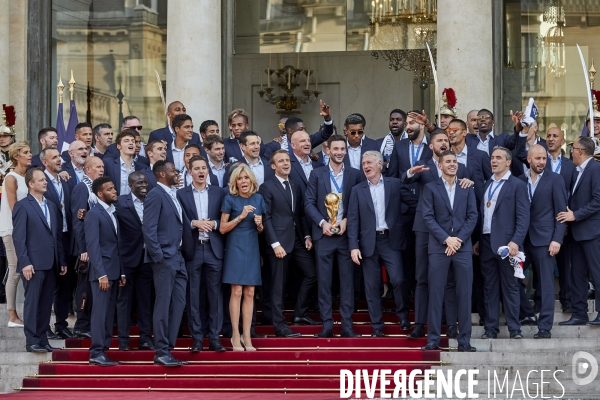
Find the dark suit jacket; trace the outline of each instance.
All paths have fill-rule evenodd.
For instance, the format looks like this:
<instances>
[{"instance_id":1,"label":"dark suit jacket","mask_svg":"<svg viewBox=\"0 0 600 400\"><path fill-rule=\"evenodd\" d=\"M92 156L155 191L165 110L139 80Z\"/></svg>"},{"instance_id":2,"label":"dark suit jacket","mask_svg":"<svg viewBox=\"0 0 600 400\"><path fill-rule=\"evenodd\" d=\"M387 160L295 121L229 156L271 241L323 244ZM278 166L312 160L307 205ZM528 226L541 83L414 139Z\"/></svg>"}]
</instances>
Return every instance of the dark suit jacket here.
<instances>
[{"instance_id":1,"label":"dark suit jacket","mask_svg":"<svg viewBox=\"0 0 600 400\"><path fill-rule=\"evenodd\" d=\"M367 151L378 151L380 150L375 140L365 137L364 137L361 148L361 155L359 167L358 169L361 170L363 169L360 166L362 162L362 155ZM349 154L348 156L349 149L347 149L347 153L344 159L344 164L347 168L351 168Z\"/></svg>"},{"instance_id":2,"label":"dark suit jacket","mask_svg":"<svg viewBox=\"0 0 600 400\"><path fill-rule=\"evenodd\" d=\"M402 176L401 181L405 184L409 184L418 183L419 187L419 202L416 211L414 223L413 227L413 231L418 232L429 232L423 218L422 200L421 195L423 192L425 185L431 182L436 182L440 178L437 171L438 170L432 158L425 161L417 161L417 165L423 165L430 169L429 170L416 174L410 178L407 177L408 173L408 169ZM467 170L465 165L458 163L457 179L462 179L467 177Z\"/></svg>"},{"instance_id":3,"label":"dark suit jacket","mask_svg":"<svg viewBox=\"0 0 600 400\"><path fill-rule=\"evenodd\" d=\"M124 272L120 256L118 236L111 218L109 214L99 202L85 215L86 244L88 252L90 269L89 270L89 282L97 281L102 276L107 275L108 280L118 280Z\"/></svg>"},{"instance_id":4,"label":"dark suit jacket","mask_svg":"<svg viewBox=\"0 0 600 400\"><path fill-rule=\"evenodd\" d=\"M120 195L121 176L120 157L114 158L105 157L103 160L104 164L104 176L110 177L115 186L118 195ZM144 165L136 161L133 162L135 171L139 171L144 169L146 167Z\"/></svg>"},{"instance_id":5,"label":"dark suit jacket","mask_svg":"<svg viewBox=\"0 0 600 400\"><path fill-rule=\"evenodd\" d=\"M208 185L208 220L217 221L217 227L220 223L221 213L221 205L225 194L221 188L217 185ZM189 221L201 219L199 217L194 198L192 185L189 185L177 191L177 197L183 207L184 213ZM224 243L223 236L218 229L214 229L208 233L210 241L210 245L215 255L219 259L223 259L224 247ZM195 253L198 242L199 232L196 228L191 228L193 255Z\"/></svg>"},{"instance_id":6,"label":"dark suit jacket","mask_svg":"<svg viewBox=\"0 0 600 400\"><path fill-rule=\"evenodd\" d=\"M274 170L271 167L269 159L265 157L261 157L264 169L264 182L271 179L275 176ZM224 176L223 183L223 187L227 187L229 183L230 171L232 164L227 166ZM242 157L239 161L245 163L243 164L248 164L245 158ZM211 178L211 185L212 183L212 176ZM218 184L218 178L217 181Z\"/></svg>"},{"instance_id":7,"label":"dark suit jacket","mask_svg":"<svg viewBox=\"0 0 600 400\"><path fill-rule=\"evenodd\" d=\"M305 212L312 229L312 241L321 239L323 237L322 228L318 225L321 220L329 221L329 218L324 203L326 195L332 192L332 185L329 167L324 168L319 168L313 171L310 177L305 197ZM344 217L348 217L349 203L351 191L354 186L365 179L364 175L361 171L347 167L343 173L342 202L344 211Z\"/></svg>"},{"instance_id":8,"label":"dark suit jacket","mask_svg":"<svg viewBox=\"0 0 600 400\"><path fill-rule=\"evenodd\" d=\"M50 270L54 265L59 271L61 266L66 265L63 249L62 238L62 216L53 202L47 201L48 210L50 215L51 226L49 227L44 214L36 199L29 193L25 198L15 203L12 214L13 220L13 231L12 235L16 254L18 262L16 271L21 272L23 268L29 265L33 265L34 270Z\"/></svg>"},{"instance_id":9,"label":"dark suit jacket","mask_svg":"<svg viewBox=\"0 0 600 400\"><path fill-rule=\"evenodd\" d=\"M179 218L177 209L170 195L162 187L157 185L154 189L147 193L144 203L144 226L143 233L146 246L145 262L158 263L165 259L171 258L177 254L180 249L180 243L182 243L181 249L183 257L190 256L192 236L191 238L190 222L187 218L185 212L182 212L182 219ZM185 225L187 234L184 235L184 227Z\"/></svg>"},{"instance_id":10,"label":"dark suit jacket","mask_svg":"<svg viewBox=\"0 0 600 400\"><path fill-rule=\"evenodd\" d=\"M42 167L40 168L45 169L41 161L39 153L32 157L31 164L29 168Z\"/></svg>"},{"instance_id":11,"label":"dark suit jacket","mask_svg":"<svg viewBox=\"0 0 600 400\"><path fill-rule=\"evenodd\" d=\"M230 138L223 138L225 151L224 162L229 163L236 162L231 160L233 158L237 161L243 161L244 157L238 140ZM262 157L266 157L266 153L273 149L276 144L279 145L278 143L274 142L269 143L266 145L261 141L259 155ZM208 159L206 155L204 156Z\"/></svg>"},{"instance_id":12,"label":"dark suit jacket","mask_svg":"<svg viewBox=\"0 0 600 400\"><path fill-rule=\"evenodd\" d=\"M71 194L71 208L72 222L72 228L73 254L78 256L83 253L87 252L87 249L85 236L84 221L77 218L77 214L79 209L89 210L89 191L87 185L83 182L76 185Z\"/></svg>"},{"instance_id":13,"label":"dark suit jacket","mask_svg":"<svg viewBox=\"0 0 600 400\"><path fill-rule=\"evenodd\" d=\"M134 268L139 265L143 255L143 245L144 243L142 231L143 228L142 223L135 209L131 192L130 194L119 196L115 205L117 210L116 215L119 225L118 236L121 261L124 268Z\"/></svg>"},{"instance_id":14,"label":"dark suit jacket","mask_svg":"<svg viewBox=\"0 0 600 400\"><path fill-rule=\"evenodd\" d=\"M167 126L153 131L149 135L148 143L158 140L162 140L166 142L169 148L173 140L173 136ZM189 143L192 144L196 144L202 147L200 136L198 133L194 132L193 131L192 138Z\"/></svg>"},{"instance_id":15,"label":"dark suit jacket","mask_svg":"<svg viewBox=\"0 0 600 400\"><path fill-rule=\"evenodd\" d=\"M518 177L525 173L525 167L529 169L529 164L527 161L526 137L519 137L517 140L516 145L514 150L512 150L513 158L511 165L511 173ZM540 138L537 143L544 147L547 150L546 140Z\"/></svg>"},{"instance_id":16,"label":"dark suit jacket","mask_svg":"<svg viewBox=\"0 0 600 400\"><path fill-rule=\"evenodd\" d=\"M474 188L476 197L478 201L482 198L485 184L492 175L490 157L484 152L479 150L474 146L469 146L467 152L467 177L474 182Z\"/></svg>"},{"instance_id":17,"label":"dark suit jacket","mask_svg":"<svg viewBox=\"0 0 600 400\"><path fill-rule=\"evenodd\" d=\"M410 149L411 140L407 139L403 139L395 144L387 171L387 176L396 178L400 178L407 170L411 168ZM433 153L428 144L423 143L423 149L418 160L425 161L432 158Z\"/></svg>"},{"instance_id":18,"label":"dark suit jacket","mask_svg":"<svg viewBox=\"0 0 600 400\"><path fill-rule=\"evenodd\" d=\"M114 158L118 159L120 157L120 153L118 149L117 148L115 142L107 147L107 149L103 155L99 155L97 156L103 160L110 158ZM134 161L145 166L149 166L150 164L149 159L143 156L139 155L137 155ZM93 155L96 156L96 154Z\"/></svg>"},{"instance_id":19,"label":"dark suit jacket","mask_svg":"<svg viewBox=\"0 0 600 400\"><path fill-rule=\"evenodd\" d=\"M572 180L569 202L569 207L574 213L575 217L575 221L571 222L571 231L574 239L578 241L594 239L600 237L600 164L592 158L583 171L579 182L573 192L573 187L576 183L578 172L575 170Z\"/></svg>"},{"instance_id":20,"label":"dark suit jacket","mask_svg":"<svg viewBox=\"0 0 600 400\"><path fill-rule=\"evenodd\" d=\"M492 218L490 240L492 249L495 253L499 247L508 245L509 242L513 242L522 247L529 227L530 219L530 205L528 197L526 184L521 180L511 175L508 180L504 183L500 189ZM484 193L484 197L480 203L480 210L483 228L484 215L487 201L487 197ZM484 191L485 194L493 180L491 178L486 184Z\"/></svg>"},{"instance_id":21,"label":"dark suit jacket","mask_svg":"<svg viewBox=\"0 0 600 400\"><path fill-rule=\"evenodd\" d=\"M347 227L349 243L349 250L360 249L362 257L368 257L372 256L376 247L376 217L374 205L371 194L368 181L365 180L359 183L352 188L347 215L348 219ZM401 188L402 184L399 179L395 178L383 177L385 199L379 199L385 201L385 219L388 227L390 247L394 250L399 251L404 250L405 246L400 209L397 205L402 201Z\"/></svg>"},{"instance_id":22,"label":"dark suit jacket","mask_svg":"<svg viewBox=\"0 0 600 400\"><path fill-rule=\"evenodd\" d=\"M573 179L576 179L576 168L572 160L565 156L561 156L562 161L560 171L559 173L563 178L565 184L565 188L570 189L572 184L574 183ZM546 170L554 172L552 169L552 163L549 155L546 165Z\"/></svg>"},{"instance_id":23,"label":"dark suit jacket","mask_svg":"<svg viewBox=\"0 0 600 400\"><path fill-rule=\"evenodd\" d=\"M70 159L69 160L69 161L62 164L62 171L66 171L69 175L70 177L68 181L66 182L68 187L69 192L73 192L72 191L77 184L78 183L76 174L72 163Z\"/></svg>"},{"instance_id":24,"label":"dark suit jacket","mask_svg":"<svg viewBox=\"0 0 600 400\"><path fill-rule=\"evenodd\" d=\"M461 188L457 181L455 182L456 188L452 207L442 178L438 178L438 180L425 185L422 196L423 219L429 232L428 250L429 254L444 254L447 247L443 242L449 237L458 237L463 241L459 251L472 252L471 236L477 225L478 215L477 201L473 187L466 189Z\"/></svg>"},{"instance_id":25,"label":"dark suit jacket","mask_svg":"<svg viewBox=\"0 0 600 400\"><path fill-rule=\"evenodd\" d=\"M56 188L46 174L47 186L47 190L45 194L46 199L54 203L59 211L62 218L63 212L66 218L68 232L72 232L72 216L70 200L71 202L71 190L69 187L68 182L64 182L59 176L59 181L62 187L63 198L64 204L64 208L61 208L61 203ZM74 240L73 235L69 235L70 239L69 247L63 249L65 255L73 255Z\"/></svg>"},{"instance_id":26,"label":"dark suit jacket","mask_svg":"<svg viewBox=\"0 0 600 400\"><path fill-rule=\"evenodd\" d=\"M557 221L556 216L561 212L566 211L567 201L567 194L563 179L559 175L547 170L546 170L539 179L530 206L530 222L528 234L531 242L534 246L549 246L550 242L554 241L562 244L566 225ZM521 175L520 179L528 185L528 180L526 175Z\"/></svg>"},{"instance_id":27,"label":"dark suit jacket","mask_svg":"<svg viewBox=\"0 0 600 400\"><path fill-rule=\"evenodd\" d=\"M157 186L157 181L156 177L153 172L151 167L148 166L140 171L146 176L148 183L148 192L152 189Z\"/></svg>"},{"instance_id":28,"label":"dark suit jacket","mask_svg":"<svg viewBox=\"0 0 600 400\"><path fill-rule=\"evenodd\" d=\"M300 189L303 193L305 192L308 184L308 180L305 175L304 170L300 163L297 159L294 153L290 154L291 168L290 172L289 179L299 185ZM321 161L313 161L309 159L313 168L313 170L324 166Z\"/></svg>"},{"instance_id":29,"label":"dark suit jacket","mask_svg":"<svg viewBox=\"0 0 600 400\"><path fill-rule=\"evenodd\" d=\"M489 156L493 151L493 149L497 146L505 147L512 151L516 147L519 136L519 132L514 131L511 133L505 132L500 134L494 133L494 137L489 140L488 144ZM465 136L467 145L476 147L480 140L476 134L469 134Z\"/></svg>"},{"instance_id":30,"label":"dark suit jacket","mask_svg":"<svg viewBox=\"0 0 600 400\"><path fill-rule=\"evenodd\" d=\"M311 148L315 148L327 140L333 133L333 123L328 125L323 123L323 128L319 131L311 135L310 136ZM274 151L282 149L280 143L276 142L271 142L266 145L266 149L264 153L264 157L270 158ZM288 147L288 151L292 156L291 142Z\"/></svg>"},{"instance_id":31,"label":"dark suit jacket","mask_svg":"<svg viewBox=\"0 0 600 400\"><path fill-rule=\"evenodd\" d=\"M295 239L297 234L303 238L310 235L306 221L304 210L304 202L302 192L299 186L296 182L290 180L294 210L292 213L292 206L283 186L275 175L273 178L264 182L259 189L259 193L263 196L266 206L266 213L263 219L267 244L266 249L267 254L275 254L271 244L278 242L287 253L291 253L294 247Z\"/></svg>"}]
</instances>

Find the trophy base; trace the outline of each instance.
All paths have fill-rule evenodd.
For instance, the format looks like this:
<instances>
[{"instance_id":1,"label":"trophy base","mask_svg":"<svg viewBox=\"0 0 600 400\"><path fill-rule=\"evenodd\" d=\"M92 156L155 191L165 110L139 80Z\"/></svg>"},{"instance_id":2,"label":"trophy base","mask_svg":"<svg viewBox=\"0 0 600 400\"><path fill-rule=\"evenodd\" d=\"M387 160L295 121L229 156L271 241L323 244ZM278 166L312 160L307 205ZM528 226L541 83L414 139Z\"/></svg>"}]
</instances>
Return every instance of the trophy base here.
<instances>
[{"instance_id":1,"label":"trophy base","mask_svg":"<svg viewBox=\"0 0 600 400\"><path fill-rule=\"evenodd\" d=\"M334 228L330 230L332 234L338 234L340 231L340 229Z\"/></svg>"}]
</instances>

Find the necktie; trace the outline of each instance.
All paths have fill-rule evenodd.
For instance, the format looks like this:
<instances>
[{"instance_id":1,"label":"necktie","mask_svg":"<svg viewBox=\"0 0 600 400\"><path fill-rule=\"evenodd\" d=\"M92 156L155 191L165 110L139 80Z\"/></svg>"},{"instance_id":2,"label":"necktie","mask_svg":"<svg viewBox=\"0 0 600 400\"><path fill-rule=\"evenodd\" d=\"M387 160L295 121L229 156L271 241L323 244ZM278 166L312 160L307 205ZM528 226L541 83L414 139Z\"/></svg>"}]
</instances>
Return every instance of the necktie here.
<instances>
[{"instance_id":1,"label":"necktie","mask_svg":"<svg viewBox=\"0 0 600 400\"><path fill-rule=\"evenodd\" d=\"M49 227L51 228L51 223L50 219L49 210L47 205L47 201L45 198L43 201L43 206L45 218L47 222Z\"/></svg>"},{"instance_id":2,"label":"necktie","mask_svg":"<svg viewBox=\"0 0 600 400\"><path fill-rule=\"evenodd\" d=\"M292 193L289 181L285 181L283 182L285 187L286 195L291 205L292 211L293 212L294 210L292 198Z\"/></svg>"},{"instance_id":3,"label":"necktie","mask_svg":"<svg viewBox=\"0 0 600 400\"><path fill-rule=\"evenodd\" d=\"M178 217L181 222L182 219L181 210L181 206L178 201L174 192L173 191L169 191L169 193L177 209L178 213Z\"/></svg>"}]
</instances>

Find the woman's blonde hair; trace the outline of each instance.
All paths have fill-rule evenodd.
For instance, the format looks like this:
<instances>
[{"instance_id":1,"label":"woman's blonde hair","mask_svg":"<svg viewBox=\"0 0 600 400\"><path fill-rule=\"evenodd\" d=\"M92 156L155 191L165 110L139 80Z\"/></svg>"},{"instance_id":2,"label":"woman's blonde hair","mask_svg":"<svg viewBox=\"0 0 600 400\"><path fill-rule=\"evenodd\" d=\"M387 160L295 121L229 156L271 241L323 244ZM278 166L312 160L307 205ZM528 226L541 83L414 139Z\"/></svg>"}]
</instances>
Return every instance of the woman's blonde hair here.
<instances>
[{"instance_id":1,"label":"woman's blonde hair","mask_svg":"<svg viewBox=\"0 0 600 400\"><path fill-rule=\"evenodd\" d=\"M21 150L26 147L30 147L27 141L20 141L13 143L9 148L9 156L10 160L12 163L13 167L17 167L17 162L16 158L20 155Z\"/></svg>"},{"instance_id":2,"label":"woman's blonde hair","mask_svg":"<svg viewBox=\"0 0 600 400\"><path fill-rule=\"evenodd\" d=\"M250 196L254 194L258 191L259 186L257 182L254 174L247 164L242 164L234 168L231 174L229 180L229 190L231 195L238 196L239 194L237 186L237 180L239 176L242 172L246 172L251 182L250 192Z\"/></svg>"}]
</instances>

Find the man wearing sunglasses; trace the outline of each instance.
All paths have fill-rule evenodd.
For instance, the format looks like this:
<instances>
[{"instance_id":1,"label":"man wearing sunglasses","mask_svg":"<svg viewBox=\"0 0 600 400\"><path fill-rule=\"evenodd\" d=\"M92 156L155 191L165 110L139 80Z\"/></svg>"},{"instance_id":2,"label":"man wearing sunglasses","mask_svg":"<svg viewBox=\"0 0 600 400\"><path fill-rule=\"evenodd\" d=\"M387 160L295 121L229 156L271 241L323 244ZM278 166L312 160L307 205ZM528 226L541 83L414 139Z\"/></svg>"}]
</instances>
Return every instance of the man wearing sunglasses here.
<instances>
[{"instance_id":1,"label":"man wearing sunglasses","mask_svg":"<svg viewBox=\"0 0 600 400\"><path fill-rule=\"evenodd\" d=\"M506 132L499 134L495 134L494 129L494 125L495 123L493 113L486 109L481 109L477 115L477 125L478 133L474 135L467 135L466 142L469 146L475 145L480 150L486 152L489 156L494 148L499 146L507 148L512 151L515 147L518 139L518 132L519 128L515 126L515 130L512 135Z\"/></svg>"},{"instance_id":2,"label":"man wearing sunglasses","mask_svg":"<svg viewBox=\"0 0 600 400\"><path fill-rule=\"evenodd\" d=\"M347 139L347 153L344 159L345 166L360 170L361 166L362 155L367 151L379 151L379 144L374 140L366 137L364 129L366 125L366 121L364 117L358 113L354 113L347 117L344 123L344 134Z\"/></svg>"}]
</instances>

